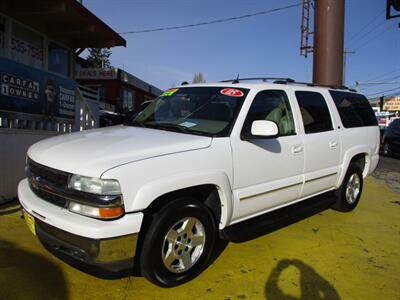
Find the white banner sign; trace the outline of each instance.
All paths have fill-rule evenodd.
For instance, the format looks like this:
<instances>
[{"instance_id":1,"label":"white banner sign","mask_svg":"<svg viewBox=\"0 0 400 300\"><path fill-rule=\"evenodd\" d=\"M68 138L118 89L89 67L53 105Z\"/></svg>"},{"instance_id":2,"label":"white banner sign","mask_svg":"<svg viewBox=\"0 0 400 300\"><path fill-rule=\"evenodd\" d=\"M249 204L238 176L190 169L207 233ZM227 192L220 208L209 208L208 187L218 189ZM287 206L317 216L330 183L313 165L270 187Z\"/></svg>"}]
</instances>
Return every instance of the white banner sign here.
<instances>
[{"instance_id":1,"label":"white banner sign","mask_svg":"<svg viewBox=\"0 0 400 300\"><path fill-rule=\"evenodd\" d=\"M117 69L111 69L91 68L84 68L79 70L78 69L76 76L77 79L117 79L118 72Z\"/></svg>"}]
</instances>

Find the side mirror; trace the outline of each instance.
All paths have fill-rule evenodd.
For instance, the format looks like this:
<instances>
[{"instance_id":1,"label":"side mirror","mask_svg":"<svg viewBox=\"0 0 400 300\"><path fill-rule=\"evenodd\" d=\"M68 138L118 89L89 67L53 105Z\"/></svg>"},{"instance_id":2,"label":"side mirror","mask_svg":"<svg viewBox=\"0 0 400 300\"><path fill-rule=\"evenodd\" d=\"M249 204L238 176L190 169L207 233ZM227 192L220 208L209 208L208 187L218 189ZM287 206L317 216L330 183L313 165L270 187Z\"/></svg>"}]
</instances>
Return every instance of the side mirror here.
<instances>
[{"instance_id":1,"label":"side mirror","mask_svg":"<svg viewBox=\"0 0 400 300\"><path fill-rule=\"evenodd\" d=\"M278 126L275 122L267 120L255 120L257 121L253 121L251 128L251 133L252 137L257 138L270 138L278 136L279 132Z\"/></svg>"}]
</instances>

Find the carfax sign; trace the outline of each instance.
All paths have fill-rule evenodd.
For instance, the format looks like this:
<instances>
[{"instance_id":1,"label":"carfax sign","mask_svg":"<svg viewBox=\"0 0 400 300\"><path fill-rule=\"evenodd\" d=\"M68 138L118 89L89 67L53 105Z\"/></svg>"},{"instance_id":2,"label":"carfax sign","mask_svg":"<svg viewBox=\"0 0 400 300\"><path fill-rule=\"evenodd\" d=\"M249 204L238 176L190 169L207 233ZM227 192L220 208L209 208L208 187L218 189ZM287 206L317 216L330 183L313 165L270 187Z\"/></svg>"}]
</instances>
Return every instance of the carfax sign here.
<instances>
[{"instance_id":1,"label":"carfax sign","mask_svg":"<svg viewBox=\"0 0 400 300\"><path fill-rule=\"evenodd\" d=\"M73 80L34 68L0 57L0 110L36 114L40 114L49 117L55 116L66 118L73 118L75 114L75 91L78 84Z\"/></svg>"},{"instance_id":2,"label":"carfax sign","mask_svg":"<svg viewBox=\"0 0 400 300\"><path fill-rule=\"evenodd\" d=\"M28 80L24 78L9 74L5 72L1 72L1 95L22 98L30 100L39 100L39 81Z\"/></svg>"}]
</instances>

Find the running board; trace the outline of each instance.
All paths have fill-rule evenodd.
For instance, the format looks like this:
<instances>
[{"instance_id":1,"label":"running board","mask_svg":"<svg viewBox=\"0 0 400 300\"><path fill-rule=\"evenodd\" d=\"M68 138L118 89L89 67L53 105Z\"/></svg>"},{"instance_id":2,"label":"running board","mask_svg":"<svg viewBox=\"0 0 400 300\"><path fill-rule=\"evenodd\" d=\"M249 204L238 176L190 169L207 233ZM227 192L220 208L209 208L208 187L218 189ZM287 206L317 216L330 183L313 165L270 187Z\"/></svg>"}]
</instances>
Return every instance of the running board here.
<instances>
[{"instance_id":1,"label":"running board","mask_svg":"<svg viewBox=\"0 0 400 300\"><path fill-rule=\"evenodd\" d=\"M237 243L248 241L259 237L295 223L330 208L335 201L335 197L332 192L329 192L288 206L241 222L227 227L220 231L220 238L226 240Z\"/></svg>"}]
</instances>

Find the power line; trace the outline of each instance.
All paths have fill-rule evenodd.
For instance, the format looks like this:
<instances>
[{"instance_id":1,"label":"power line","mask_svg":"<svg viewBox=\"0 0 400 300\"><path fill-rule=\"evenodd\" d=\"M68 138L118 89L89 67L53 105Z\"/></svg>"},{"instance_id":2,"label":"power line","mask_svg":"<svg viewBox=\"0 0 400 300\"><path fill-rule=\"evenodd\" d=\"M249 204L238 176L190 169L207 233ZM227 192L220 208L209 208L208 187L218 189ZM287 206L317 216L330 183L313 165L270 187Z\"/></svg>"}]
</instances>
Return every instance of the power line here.
<instances>
[{"instance_id":1,"label":"power line","mask_svg":"<svg viewBox=\"0 0 400 300\"><path fill-rule=\"evenodd\" d=\"M347 44L349 43L361 33L371 25L375 23L378 19L379 21L378 17L383 14L386 10L386 8L382 10L379 14L372 18L372 20L362 27L363 28L351 36L347 42ZM370 31L369 32L371 32L376 29L376 28L380 26L381 25L374 27L375 28ZM363 37L365 36L364 34ZM368 35L368 31L367 33Z\"/></svg>"},{"instance_id":2,"label":"power line","mask_svg":"<svg viewBox=\"0 0 400 300\"><path fill-rule=\"evenodd\" d=\"M393 70L377 76L373 76L371 79L371 77L368 79L362 81L382 80L384 79L381 79L381 78L391 74L396 73L399 71L400 71L400 68L397 68Z\"/></svg>"},{"instance_id":3,"label":"power line","mask_svg":"<svg viewBox=\"0 0 400 300\"><path fill-rule=\"evenodd\" d=\"M301 2L296 4L288 5L286 6L258 12L255 13L238 16L221 19L214 20L191 24L176 26L162 27L158 28L148 29L133 31L120 32L121 35L127 34L150 33L150 32L165 31L196 27L201 26L209 25L218 23L222 23L232 21L248 18L263 15L269 14L275 12L281 11L300 6Z\"/></svg>"},{"instance_id":4,"label":"power line","mask_svg":"<svg viewBox=\"0 0 400 300\"><path fill-rule=\"evenodd\" d=\"M398 75L396 76L384 79L381 81L390 81L395 80L400 78L400 75Z\"/></svg>"},{"instance_id":5,"label":"power line","mask_svg":"<svg viewBox=\"0 0 400 300\"><path fill-rule=\"evenodd\" d=\"M400 91L400 88L398 87L395 88L379 92L374 93L367 95L367 97L374 96L382 94L382 95L386 93L396 91L397 93L397 90Z\"/></svg>"},{"instance_id":6,"label":"power line","mask_svg":"<svg viewBox=\"0 0 400 300\"><path fill-rule=\"evenodd\" d=\"M376 41L377 39L382 37L384 35L382 34L386 32L390 29L394 27L391 26L388 26L383 30L379 32L371 38L366 41L362 44L355 48L355 51L357 51L364 47L364 46L368 44L372 41Z\"/></svg>"},{"instance_id":7,"label":"power line","mask_svg":"<svg viewBox=\"0 0 400 300\"><path fill-rule=\"evenodd\" d=\"M352 40L354 41L350 41L346 44L356 44L360 42L361 42L372 33L383 26L383 25L388 24L384 21L381 22L381 23L376 26L375 26L365 33L359 37L354 39Z\"/></svg>"}]
</instances>

